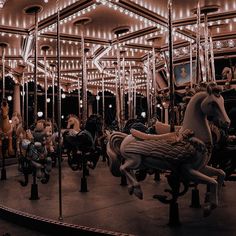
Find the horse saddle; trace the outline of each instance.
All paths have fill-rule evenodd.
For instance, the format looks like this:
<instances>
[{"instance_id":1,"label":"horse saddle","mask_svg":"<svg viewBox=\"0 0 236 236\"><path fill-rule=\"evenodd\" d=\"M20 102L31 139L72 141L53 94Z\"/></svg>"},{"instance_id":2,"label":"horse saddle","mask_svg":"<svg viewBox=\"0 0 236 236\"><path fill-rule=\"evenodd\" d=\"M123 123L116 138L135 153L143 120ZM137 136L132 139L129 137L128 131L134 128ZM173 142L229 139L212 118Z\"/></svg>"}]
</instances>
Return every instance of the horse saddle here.
<instances>
[{"instance_id":1,"label":"horse saddle","mask_svg":"<svg viewBox=\"0 0 236 236\"><path fill-rule=\"evenodd\" d=\"M177 140L177 134L175 132L171 133L157 135L153 134L147 134L139 131L135 129L131 129L130 131L133 137L134 137L140 140L155 140L170 139L168 138L175 140Z\"/></svg>"}]
</instances>

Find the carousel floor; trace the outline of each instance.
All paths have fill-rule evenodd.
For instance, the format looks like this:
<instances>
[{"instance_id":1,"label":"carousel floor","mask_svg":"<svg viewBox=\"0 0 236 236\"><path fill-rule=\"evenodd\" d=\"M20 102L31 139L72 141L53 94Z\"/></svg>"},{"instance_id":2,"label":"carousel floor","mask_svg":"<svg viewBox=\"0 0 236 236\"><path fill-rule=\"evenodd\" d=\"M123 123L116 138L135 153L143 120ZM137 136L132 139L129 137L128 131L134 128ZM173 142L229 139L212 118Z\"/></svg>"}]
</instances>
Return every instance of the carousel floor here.
<instances>
[{"instance_id":1,"label":"carousel floor","mask_svg":"<svg viewBox=\"0 0 236 236\"><path fill-rule=\"evenodd\" d=\"M180 235L202 235L213 236L223 235L236 236L236 182L226 182L223 192L220 206L209 217L203 218L202 209L193 209L189 207L191 196L190 191L179 200L180 219L182 224L179 228L171 228L167 225L168 221L168 206L164 205L151 197L155 194L161 193L166 186L165 176L161 176L161 182L157 183L153 180L153 176L149 176L145 181L141 183L144 193L144 200L139 200L132 196L128 195L126 187L120 186L120 179L111 176L108 168L104 162L100 161L96 169L90 171L90 175L87 180L89 192L85 193L80 193L80 179L81 173L70 170L65 160L62 165L63 212L63 218L64 222L76 224L119 232L137 235L154 236L163 235L167 236ZM24 188L17 181L23 178L17 170L17 166L7 166L7 181L0 181L0 204L22 211L47 218L58 220L58 172L57 167L53 169L50 181L47 185L38 184L40 200L29 201L30 191L30 185ZM40 233L29 230L4 221L0 219L0 236L8 233L12 236L31 235L45 235ZM204 187L200 187L201 199L203 203L204 193Z\"/></svg>"}]
</instances>

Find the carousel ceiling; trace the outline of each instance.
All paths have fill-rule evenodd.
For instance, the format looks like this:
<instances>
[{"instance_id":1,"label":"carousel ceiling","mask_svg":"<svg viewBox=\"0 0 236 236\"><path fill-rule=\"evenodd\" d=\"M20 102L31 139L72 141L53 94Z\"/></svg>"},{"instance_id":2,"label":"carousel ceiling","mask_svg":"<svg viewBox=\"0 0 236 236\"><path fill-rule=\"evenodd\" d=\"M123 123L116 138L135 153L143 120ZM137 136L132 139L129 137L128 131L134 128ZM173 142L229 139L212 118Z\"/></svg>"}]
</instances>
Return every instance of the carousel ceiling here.
<instances>
[{"instance_id":1,"label":"carousel ceiling","mask_svg":"<svg viewBox=\"0 0 236 236\"><path fill-rule=\"evenodd\" d=\"M82 72L81 63L81 38L82 28L84 28L85 43L87 60L88 90L94 90L101 89L101 77L105 76L105 89L114 92L117 55L117 49L121 49L121 61L124 66L126 78L131 74L140 86L140 92L146 81L145 63L152 54L153 47L156 53L156 69L165 67L164 52L168 50L168 17L167 0L162 1L156 0L59 0L60 13L61 65L62 86L64 90L71 91L78 88L78 79L81 83ZM40 6L40 11L38 15L38 82L43 86L45 71L45 54L48 82L50 86L55 67L50 66L56 64L57 44L57 0L0 0L0 42L8 43L5 54L7 71L17 79L24 72L24 81L32 80L34 67L34 48L35 14L27 14L27 8L33 5ZM207 13L209 32L212 37L215 55L234 54L236 42L235 36L236 32L236 0L213 0L205 1L201 0L200 5L203 13ZM188 59L190 51L194 46L196 39L197 23L196 11L198 0L173 0L173 13L174 61ZM85 19L89 20L83 27L74 22ZM202 41L204 39L204 30L201 30ZM202 14L201 23L204 26L204 19ZM43 50L43 46L49 46L48 50ZM161 88L161 82L157 80L157 85ZM117 29L121 31L119 35L115 34ZM23 63L27 67L22 67Z\"/></svg>"}]
</instances>

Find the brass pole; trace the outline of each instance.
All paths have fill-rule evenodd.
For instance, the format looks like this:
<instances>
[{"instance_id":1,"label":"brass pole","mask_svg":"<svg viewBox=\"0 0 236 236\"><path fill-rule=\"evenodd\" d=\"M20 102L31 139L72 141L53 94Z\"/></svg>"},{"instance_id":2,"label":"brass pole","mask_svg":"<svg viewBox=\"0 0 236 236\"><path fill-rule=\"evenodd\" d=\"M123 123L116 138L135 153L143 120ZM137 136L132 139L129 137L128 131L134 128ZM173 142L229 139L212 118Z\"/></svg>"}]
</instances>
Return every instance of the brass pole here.
<instances>
[{"instance_id":1,"label":"brass pole","mask_svg":"<svg viewBox=\"0 0 236 236\"><path fill-rule=\"evenodd\" d=\"M146 88L147 104L147 121L148 125L150 125L151 111L150 106L151 108L150 103L150 56L148 52L147 67L147 75Z\"/></svg>"},{"instance_id":2,"label":"brass pole","mask_svg":"<svg viewBox=\"0 0 236 236\"><path fill-rule=\"evenodd\" d=\"M58 120L58 136L59 140L58 151L58 170L59 176L58 174L59 182L59 220L61 221L63 220L62 213L62 178L61 159L61 154L62 156L61 149L61 105L61 91L60 84L61 70L60 72L61 66L61 60L60 55L61 51L60 38L60 15L59 0L57 0L57 96Z\"/></svg>"},{"instance_id":3,"label":"brass pole","mask_svg":"<svg viewBox=\"0 0 236 236\"><path fill-rule=\"evenodd\" d=\"M206 77L206 81L208 82L210 81L210 77L209 62L209 42L208 37L209 39L208 26L208 17L206 12L204 15L204 24L205 28L204 26L205 42L205 61Z\"/></svg>"},{"instance_id":4,"label":"brass pole","mask_svg":"<svg viewBox=\"0 0 236 236\"><path fill-rule=\"evenodd\" d=\"M104 89L105 91L104 84L104 73L105 67L102 71L102 113L103 127L102 126L103 130L103 134L105 130L105 93Z\"/></svg>"},{"instance_id":5,"label":"brass pole","mask_svg":"<svg viewBox=\"0 0 236 236\"><path fill-rule=\"evenodd\" d=\"M27 107L26 112L26 129L30 128L29 127L29 119L28 114L29 116L28 105L28 93L29 95L28 86L28 82L27 80L26 87L26 109Z\"/></svg>"},{"instance_id":6,"label":"brass pole","mask_svg":"<svg viewBox=\"0 0 236 236\"><path fill-rule=\"evenodd\" d=\"M24 127L25 121L25 119L24 121L25 117L25 82L24 77L24 73L23 71L22 78L22 123Z\"/></svg>"},{"instance_id":7,"label":"brass pole","mask_svg":"<svg viewBox=\"0 0 236 236\"><path fill-rule=\"evenodd\" d=\"M153 74L153 88L154 90L153 97L154 95L153 100L153 107L154 105L153 113L154 117L157 117L157 90L156 75L156 65L155 61L156 62L155 52L154 41L153 43L152 54L152 58Z\"/></svg>"},{"instance_id":8,"label":"brass pole","mask_svg":"<svg viewBox=\"0 0 236 236\"><path fill-rule=\"evenodd\" d=\"M117 93L119 94L116 94L117 100L118 100L117 103L118 108L116 109L118 114L117 115L119 129L122 130L123 123L122 119L123 115L123 111L122 106L123 99L121 95L121 64L120 55L119 40L119 36L117 33L117 81L118 84L117 89Z\"/></svg>"},{"instance_id":9,"label":"brass pole","mask_svg":"<svg viewBox=\"0 0 236 236\"><path fill-rule=\"evenodd\" d=\"M47 50L49 50L45 47L47 46L43 47L43 49L42 49L44 53L44 79L45 95L44 107L45 109L45 113L44 115L46 121L48 117L47 102L47 88L48 90L47 86L48 88L47 81Z\"/></svg>"},{"instance_id":10,"label":"brass pole","mask_svg":"<svg viewBox=\"0 0 236 236\"><path fill-rule=\"evenodd\" d=\"M200 48L201 44L200 39L200 32L201 16L200 1L198 1L197 10L197 26L196 43L196 79L195 83L198 84L200 84L198 83L202 80L201 78L200 61Z\"/></svg>"},{"instance_id":11,"label":"brass pole","mask_svg":"<svg viewBox=\"0 0 236 236\"><path fill-rule=\"evenodd\" d=\"M170 101L169 107L170 113L170 132L174 132L175 131L174 120L175 113L174 108L174 92L173 73L173 40L172 29L173 31L172 24L172 0L168 0L168 20L169 38L169 83Z\"/></svg>"},{"instance_id":12,"label":"brass pole","mask_svg":"<svg viewBox=\"0 0 236 236\"><path fill-rule=\"evenodd\" d=\"M86 70L85 55L84 38L84 24L81 24L81 48L82 66L82 97L83 105L82 120L82 124L84 128L87 118L87 85Z\"/></svg>"},{"instance_id":13,"label":"brass pole","mask_svg":"<svg viewBox=\"0 0 236 236\"><path fill-rule=\"evenodd\" d=\"M193 60L192 55L192 44L190 41L190 86L192 89L193 83L193 61L192 58Z\"/></svg>"},{"instance_id":14,"label":"brass pole","mask_svg":"<svg viewBox=\"0 0 236 236\"><path fill-rule=\"evenodd\" d=\"M4 44L2 47L2 86L3 84L2 93L2 97L4 100L5 96L5 50L6 48Z\"/></svg>"},{"instance_id":15,"label":"brass pole","mask_svg":"<svg viewBox=\"0 0 236 236\"><path fill-rule=\"evenodd\" d=\"M77 84L78 90L78 115L79 119L81 119L81 115L80 102L81 97L80 94L80 86L79 77L78 75L78 80Z\"/></svg>"},{"instance_id":16,"label":"brass pole","mask_svg":"<svg viewBox=\"0 0 236 236\"><path fill-rule=\"evenodd\" d=\"M34 122L36 125L37 121L38 104L37 97L37 80L38 60L38 13L36 10L35 15L35 43L34 60Z\"/></svg>"}]
</instances>

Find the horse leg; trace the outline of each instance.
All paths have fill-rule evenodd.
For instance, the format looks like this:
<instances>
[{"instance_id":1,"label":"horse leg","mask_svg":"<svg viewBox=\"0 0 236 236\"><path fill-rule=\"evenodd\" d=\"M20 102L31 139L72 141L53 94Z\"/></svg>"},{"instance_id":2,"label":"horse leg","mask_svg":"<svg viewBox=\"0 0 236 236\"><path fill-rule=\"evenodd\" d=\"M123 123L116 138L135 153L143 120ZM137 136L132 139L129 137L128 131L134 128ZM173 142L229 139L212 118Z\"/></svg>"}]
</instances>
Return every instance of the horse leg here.
<instances>
[{"instance_id":1,"label":"horse leg","mask_svg":"<svg viewBox=\"0 0 236 236\"><path fill-rule=\"evenodd\" d=\"M42 177L42 170L41 172L42 168L42 165L41 164L36 162L37 161L32 161L32 166L35 167L36 171L36 177L39 179L43 178Z\"/></svg>"},{"instance_id":2,"label":"horse leg","mask_svg":"<svg viewBox=\"0 0 236 236\"><path fill-rule=\"evenodd\" d=\"M13 156L14 155L13 142L12 137L12 133L9 137L8 143L9 141L8 146L8 152L9 156Z\"/></svg>"},{"instance_id":3,"label":"horse leg","mask_svg":"<svg viewBox=\"0 0 236 236\"><path fill-rule=\"evenodd\" d=\"M50 157L46 157L43 171L44 171L44 175L42 179L41 178L41 183L45 184L48 183L48 182L50 178L50 173L52 169L52 158Z\"/></svg>"},{"instance_id":4,"label":"horse leg","mask_svg":"<svg viewBox=\"0 0 236 236\"><path fill-rule=\"evenodd\" d=\"M210 192L206 194L209 194L209 200L208 198L206 204L204 207L204 216L206 216L210 215L212 209L216 208L218 205L218 193L217 195L218 189L218 183L215 179L208 176L204 174L197 170L193 169L187 169L187 174L188 172L190 179L198 183L209 184L210 188Z\"/></svg>"},{"instance_id":5,"label":"horse leg","mask_svg":"<svg viewBox=\"0 0 236 236\"><path fill-rule=\"evenodd\" d=\"M210 166L205 166L204 168L200 170L200 172L210 177L217 176L218 188L218 198L219 196L219 195L221 191L221 189L223 185L224 180L226 175L224 171L220 169L215 168Z\"/></svg>"},{"instance_id":6,"label":"horse leg","mask_svg":"<svg viewBox=\"0 0 236 236\"><path fill-rule=\"evenodd\" d=\"M130 159L125 159L125 163L120 166L120 171L126 176L129 183L130 184L128 188L129 188L129 193L132 194L134 193L136 197L140 198L138 199L143 199L143 193L140 185L136 179L134 174L129 170L132 169L137 168L137 166L139 166L141 162L141 158L139 157L140 158Z\"/></svg>"}]
</instances>

